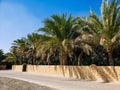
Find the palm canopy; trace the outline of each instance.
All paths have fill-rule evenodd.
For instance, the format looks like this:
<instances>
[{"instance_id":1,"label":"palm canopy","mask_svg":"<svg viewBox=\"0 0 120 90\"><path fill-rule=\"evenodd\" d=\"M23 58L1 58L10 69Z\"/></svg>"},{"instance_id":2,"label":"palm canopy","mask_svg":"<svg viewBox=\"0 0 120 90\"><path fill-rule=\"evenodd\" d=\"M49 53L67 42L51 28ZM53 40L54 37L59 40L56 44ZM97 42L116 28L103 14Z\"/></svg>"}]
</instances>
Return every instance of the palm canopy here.
<instances>
[{"instance_id":1,"label":"palm canopy","mask_svg":"<svg viewBox=\"0 0 120 90\"><path fill-rule=\"evenodd\" d=\"M23 38L15 40L12 44L14 45L11 47L11 53L14 54L17 60L16 59L17 63L18 64L22 64L23 59L26 57L28 51L30 46L29 43L28 43L26 38Z\"/></svg>"},{"instance_id":2,"label":"palm canopy","mask_svg":"<svg viewBox=\"0 0 120 90\"><path fill-rule=\"evenodd\" d=\"M93 11L91 11L90 16L91 17L89 17L87 22L89 23L88 25L91 29L93 33L93 35L99 37L99 40L100 46L101 44L108 53L109 60L109 64L112 65L114 64L112 56L112 52L118 43L119 43L117 39L119 39L120 33L120 7L118 5L118 0L113 0L113 1L111 4L109 0L105 1L103 0L101 7L101 16L102 16L100 20Z\"/></svg>"},{"instance_id":3,"label":"palm canopy","mask_svg":"<svg viewBox=\"0 0 120 90\"><path fill-rule=\"evenodd\" d=\"M33 34L28 34L27 37L28 43L30 44L31 48L37 48L40 42L41 36L37 33L31 33Z\"/></svg>"},{"instance_id":4,"label":"palm canopy","mask_svg":"<svg viewBox=\"0 0 120 90\"><path fill-rule=\"evenodd\" d=\"M62 64L67 64L67 59L68 51L69 53L72 47L71 45L73 37L74 37L75 32L79 29L77 25L74 20L74 19L71 15L67 18L65 14L64 14L61 16L55 15L51 16L51 19L46 19L44 22L45 26L44 27L39 29L39 31L43 32L44 34L44 36L49 37L44 43L42 48L46 47L48 47L44 49L54 50L53 49L53 48L56 49L54 48L58 49L61 54L62 60Z\"/></svg>"},{"instance_id":5,"label":"palm canopy","mask_svg":"<svg viewBox=\"0 0 120 90\"><path fill-rule=\"evenodd\" d=\"M35 61L37 56L39 56L39 47L41 40L42 36L37 33L31 33L33 34L28 34L27 37L27 42L28 42L30 46L27 54L32 57L32 64L35 64L37 62Z\"/></svg>"}]
</instances>

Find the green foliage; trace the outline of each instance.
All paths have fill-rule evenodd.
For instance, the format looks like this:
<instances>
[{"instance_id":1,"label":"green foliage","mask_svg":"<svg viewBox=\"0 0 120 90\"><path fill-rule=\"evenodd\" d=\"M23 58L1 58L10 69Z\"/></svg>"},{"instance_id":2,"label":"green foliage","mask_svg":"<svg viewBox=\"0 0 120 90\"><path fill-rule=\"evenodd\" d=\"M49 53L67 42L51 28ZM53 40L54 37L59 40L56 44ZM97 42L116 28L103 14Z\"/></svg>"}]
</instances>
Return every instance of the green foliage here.
<instances>
[{"instance_id":1,"label":"green foliage","mask_svg":"<svg viewBox=\"0 0 120 90\"><path fill-rule=\"evenodd\" d=\"M27 65L25 64L48 65L60 65L58 64L67 65L92 65L90 64L102 65L106 66L107 65L120 65L120 47L119 49L120 43L120 8L118 4L118 0L114 0L111 2L105 0L105 1L102 2L101 9L101 18L99 18L91 9L90 14L91 15L87 18L75 17L75 18L71 15L68 16L64 14L60 15L62 16L56 15L52 15L51 17L44 20L44 25L43 27L39 29L37 33L28 34L26 38L23 38L15 40L12 45L10 53L5 54L6 58L2 61L7 62L8 62L12 64L22 64ZM4 56L4 55L1 49L0 52L0 60L2 60Z\"/></svg>"},{"instance_id":2,"label":"green foliage","mask_svg":"<svg viewBox=\"0 0 120 90\"><path fill-rule=\"evenodd\" d=\"M118 5L118 0L113 0L112 4L111 2L110 4L109 0L105 1L103 1L101 7L101 18L100 20L92 10L90 14L90 15L87 21L85 21L92 32L94 36L97 39L95 40L94 38L94 41L100 41L96 43L98 43L105 49L108 54L109 65L114 65L114 63L112 53L114 50L119 44L118 40L120 36L120 19L119 21L120 15L120 7Z\"/></svg>"},{"instance_id":3,"label":"green foliage","mask_svg":"<svg viewBox=\"0 0 120 90\"><path fill-rule=\"evenodd\" d=\"M6 57L3 61L3 62L8 63L10 63L12 65L16 64L16 56L15 58L14 54L10 53L6 53L5 56Z\"/></svg>"},{"instance_id":4,"label":"green foliage","mask_svg":"<svg viewBox=\"0 0 120 90\"><path fill-rule=\"evenodd\" d=\"M4 64L3 61L3 60L5 57L4 52L3 54L3 50L0 49L0 64Z\"/></svg>"},{"instance_id":5,"label":"green foliage","mask_svg":"<svg viewBox=\"0 0 120 90\"><path fill-rule=\"evenodd\" d=\"M55 51L56 50L60 51L59 52L59 54L63 55L59 57L62 58L58 60L62 60L61 63L63 64L67 64L67 58L70 53L72 49L72 40L76 31L78 30L78 26L75 22L73 17L70 15L67 19L65 14L62 15L62 16L55 15L51 16L51 19L46 19L44 22L45 27L44 25L44 27L39 29L39 31L43 32L44 34L44 36L48 36L50 38L46 40L45 40L43 45L42 46L42 51L46 51L42 53L50 52L47 55L48 60L50 55L51 56Z\"/></svg>"}]
</instances>

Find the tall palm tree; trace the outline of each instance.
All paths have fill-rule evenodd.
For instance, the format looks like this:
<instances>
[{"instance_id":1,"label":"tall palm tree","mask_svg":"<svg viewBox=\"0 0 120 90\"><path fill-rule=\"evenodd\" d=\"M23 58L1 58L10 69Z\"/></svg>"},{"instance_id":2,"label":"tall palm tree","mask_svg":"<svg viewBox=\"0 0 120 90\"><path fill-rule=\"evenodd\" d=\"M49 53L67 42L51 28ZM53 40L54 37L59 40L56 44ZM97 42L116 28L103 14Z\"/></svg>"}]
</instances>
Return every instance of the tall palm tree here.
<instances>
[{"instance_id":1,"label":"tall palm tree","mask_svg":"<svg viewBox=\"0 0 120 90\"><path fill-rule=\"evenodd\" d=\"M110 1L109 0L105 1L103 0L101 7L101 16L102 16L100 20L93 11L91 11L90 16L87 22L87 24L91 29L91 31L95 34L93 34L99 42L99 44L103 46L103 48L107 51L109 60L109 65L114 65L114 62L112 54L114 49L115 49L119 42L118 40L120 35L120 7L118 5L118 0L113 0L110 4Z\"/></svg>"},{"instance_id":2,"label":"tall palm tree","mask_svg":"<svg viewBox=\"0 0 120 90\"><path fill-rule=\"evenodd\" d=\"M5 62L13 64L16 64L16 58L14 54L10 53L6 53L5 56L6 56L4 60L2 61Z\"/></svg>"},{"instance_id":3,"label":"tall palm tree","mask_svg":"<svg viewBox=\"0 0 120 90\"><path fill-rule=\"evenodd\" d=\"M12 44L14 45L11 47L11 53L12 53L16 56L17 62L17 64L22 64L23 60L25 60L27 52L28 51L30 46L29 45L29 44L26 39L27 38L21 38L23 39L19 39L15 40Z\"/></svg>"},{"instance_id":4,"label":"tall palm tree","mask_svg":"<svg viewBox=\"0 0 120 90\"><path fill-rule=\"evenodd\" d=\"M78 65L82 64L80 63L81 61L81 59L84 53L88 55L91 55L89 54L93 53L93 51L92 47L90 43L91 43L93 39L93 35L91 34L90 33L88 27L86 27L83 25L78 24L82 27L80 31L79 29L79 31L81 35L80 35L75 38L74 45L75 48L79 48L81 52L80 53L78 56ZM82 18L77 18L79 20ZM81 20L81 22L82 22L82 21ZM83 23L84 23L84 22L83 21Z\"/></svg>"},{"instance_id":5,"label":"tall palm tree","mask_svg":"<svg viewBox=\"0 0 120 90\"><path fill-rule=\"evenodd\" d=\"M31 33L33 34L28 34L27 37L28 42L30 46L30 48L28 52L29 55L32 56L32 64L35 65L36 56L37 56L39 52L39 48L41 37L42 36L37 33Z\"/></svg>"},{"instance_id":6,"label":"tall palm tree","mask_svg":"<svg viewBox=\"0 0 120 90\"><path fill-rule=\"evenodd\" d=\"M72 46L72 40L74 35L76 31L77 30L78 30L77 24L74 23L74 19L71 15L67 18L65 14L64 14L61 16L55 15L51 16L51 19L46 19L44 22L45 26L44 27L39 29L39 31L43 32L44 36L48 37L46 41L43 42L43 47L41 48L45 48L47 51L47 49L51 52L55 50L56 48L59 51L61 59L61 63L62 65L66 65L67 63L67 59L68 55L71 50Z\"/></svg>"}]
</instances>

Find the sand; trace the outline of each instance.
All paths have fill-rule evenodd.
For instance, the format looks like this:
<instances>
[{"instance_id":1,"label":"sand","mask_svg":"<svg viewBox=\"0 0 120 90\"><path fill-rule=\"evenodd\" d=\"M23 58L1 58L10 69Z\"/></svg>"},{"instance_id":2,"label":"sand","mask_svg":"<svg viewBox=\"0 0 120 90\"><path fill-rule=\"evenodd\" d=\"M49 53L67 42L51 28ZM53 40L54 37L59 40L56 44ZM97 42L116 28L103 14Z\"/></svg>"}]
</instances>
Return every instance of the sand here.
<instances>
[{"instance_id":1,"label":"sand","mask_svg":"<svg viewBox=\"0 0 120 90\"><path fill-rule=\"evenodd\" d=\"M0 90L55 90L55 89L44 86L31 83L25 81L14 79L6 78L0 77Z\"/></svg>"}]
</instances>

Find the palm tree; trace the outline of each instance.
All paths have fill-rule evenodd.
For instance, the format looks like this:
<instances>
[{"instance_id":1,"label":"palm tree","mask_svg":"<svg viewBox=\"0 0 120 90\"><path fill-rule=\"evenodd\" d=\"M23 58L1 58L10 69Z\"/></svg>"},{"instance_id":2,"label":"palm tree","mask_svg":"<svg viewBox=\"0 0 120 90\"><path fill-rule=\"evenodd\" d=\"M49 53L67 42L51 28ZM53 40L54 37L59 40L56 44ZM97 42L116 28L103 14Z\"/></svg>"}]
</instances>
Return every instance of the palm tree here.
<instances>
[{"instance_id":1,"label":"palm tree","mask_svg":"<svg viewBox=\"0 0 120 90\"><path fill-rule=\"evenodd\" d=\"M120 7L118 5L118 0L113 0L113 1L111 4L109 0L105 1L103 0L101 7L101 16L102 16L100 20L93 11L91 11L90 16L87 22L87 24L93 33L94 37L95 36L94 40L95 39L100 42L98 43L103 46L103 47L106 51L108 54L109 61L109 65L114 65L114 62L112 54L114 49L115 49L119 42L118 40L120 35Z\"/></svg>"},{"instance_id":2,"label":"palm tree","mask_svg":"<svg viewBox=\"0 0 120 90\"><path fill-rule=\"evenodd\" d=\"M36 57L39 53L39 48L41 37L42 36L37 33L31 33L33 34L28 34L27 37L28 42L30 46L30 48L28 52L29 55L32 56L32 64L35 65L36 63L35 64Z\"/></svg>"},{"instance_id":3,"label":"palm tree","mask_svg":"<svg viewBox=\"0 0 120 90\"><path fill-rule=\"evenodd\" d=\"M61 60L60 60L62 65L66 65L67 63L67 59L69 58L67 58L69 54L70 51L71 53L72 45L72 40L74 35L76 31L77 30L78 30L77 24L74 23L74 19L71 15L67 18L65 14L61 15L63 16L54 15L50 17L53 17L50 19L46 19L44 22L45 26L44 27L39 29L39 31L43 32L44 36L47 37L46 41L43 42L42 45L43 43L42 48L43 48L47 50L51 53L57 49L59 51L60 55L59 55Z\"/></svg>"},{"instance_id":4,"label":"palm tree","mask_svg":"<svg viewBox=\"0 0 120 90\"><path fill-rule=\"evenodd\" d=\"M1 48L0 50L0 60L2 60L4 56L3 50Z\"/></svg>"},{"instance_id":5,"label":"palm tree","mask_svg":"<svg viewBox=\"0 0 120 90\"><path fill-rule=\"evenodd\" d=\"M2 61L6 63L16 64L16 58L14 54L10 53L6 53L5 55L5 59Z\"/></svg>"},{"instance_id":6,"label":"palm tree","mask_svg":"<svg viewBox=\"0 0 120 90\"><path fill-rule=\"evenodd\" d=\"M25 59L30 46L26 39L27 38L21 38L23 39L18 39L13 42L15 43L11 43L14 45L11 47L11 53L13 53L16 57L17 61L16 59L17 63L18 64L22 64L22 63Z\"/></svg>"},{"instance_id":7,"label":"palm tree","mask_svg":"<svg viewBox=\"0 0 120 90\"><path fill-rule=\"evenodd\" d=\"M4 53L2 49L0 49L0 63L2 63L2 61L5 57Z\"/></svg>"},{"instance_id":8,"label":"palm tree","mask_svg":"<svg viewBox=\"0 0 120 90\"><path fill-rule=\"evenodd\" d=\"M89 55L94 52L93 47L92 49L91 43L93 39L93 35L91 34L90 33L88 27L83 26L85 25L80 25L80 23L78 24L82 27L81 28L79 31L81 35L80 35L75 38L74 45L75 48L79 48L81 52L80 53L78 56L78 65L82 64L80 63L81 61L81 57L82 59L83 54L85 54ZM77 18L79 20L82 18ZM82 21L81 20L81 22L82 22ZM83 21L83 23L84 23L84 22Z\"/></svg>"}]
</instances>

